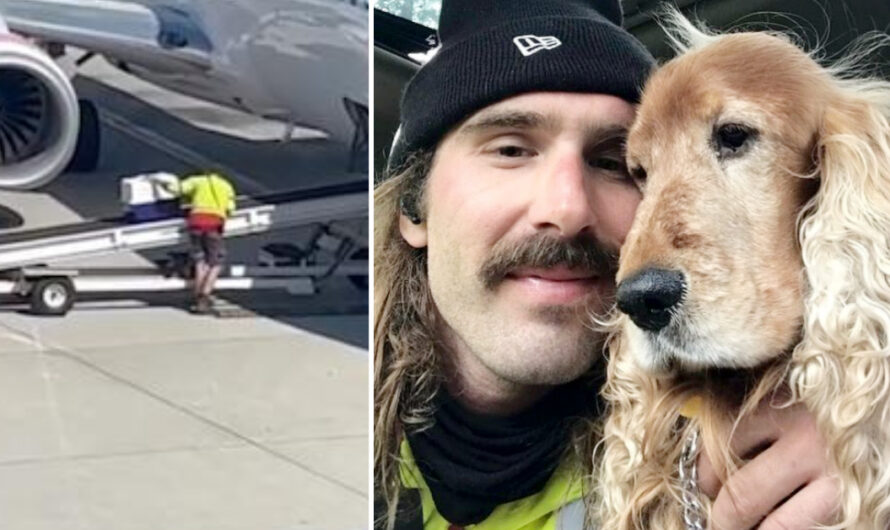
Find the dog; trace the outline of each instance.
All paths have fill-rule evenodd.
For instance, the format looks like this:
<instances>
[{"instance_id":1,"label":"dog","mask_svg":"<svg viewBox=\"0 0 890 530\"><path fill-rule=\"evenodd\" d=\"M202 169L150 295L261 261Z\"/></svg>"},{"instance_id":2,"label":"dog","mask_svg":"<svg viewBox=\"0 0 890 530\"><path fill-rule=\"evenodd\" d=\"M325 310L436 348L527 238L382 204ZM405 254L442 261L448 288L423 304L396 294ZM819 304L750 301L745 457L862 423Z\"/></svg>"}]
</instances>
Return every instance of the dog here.
<instances>
[{"instance_id":1,"label":"dog","mask_svg":"<svg viewBox=\"0 0 890 530\"><path fill-rule=\"evenodd\" d=\"M864 40L848 59L826 68L785 36L762 32L716 34L701 29L674 10L662 22L679 56L656 70L647 83L627 141L627 168L643 197L620 256L616 316L606 323L611 330L608 377L603 393L609 407L596 477L600 488L593 519L609 530L687 528L690 510L700 509L706 520L710 503L679 472L688 463L693 437L698 435L723 480L742 462L726 448L733 428L763 402L775 407L802 403L812 412L827 444L842 494L836 528L871 530L890 528L890 123L890 82L856 75L856 64L882 43L879 37ZM691 420L681 415L681 407L695 396L701 409Z\"/></svg>"}]
</instances>

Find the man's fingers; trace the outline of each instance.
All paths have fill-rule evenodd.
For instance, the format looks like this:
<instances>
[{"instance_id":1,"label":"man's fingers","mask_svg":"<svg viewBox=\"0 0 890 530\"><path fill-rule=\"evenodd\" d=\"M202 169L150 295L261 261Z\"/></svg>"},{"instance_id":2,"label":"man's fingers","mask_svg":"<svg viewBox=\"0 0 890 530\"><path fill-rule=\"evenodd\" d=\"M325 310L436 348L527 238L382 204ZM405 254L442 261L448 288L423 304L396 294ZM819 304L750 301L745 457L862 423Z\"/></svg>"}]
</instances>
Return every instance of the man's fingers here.
<instances>
[{"instance_id":1,"label":"man's fingers","mask_svg":"<svg viewBox=\"0 0 890 530\"><path fill-rule=\"evenodd\" d=\"M775 408L765 401L758 407L754 413L741 421L730 443L731 450L737 455L744 458L750 458L755 450L763 448L782 437L783 433L803 428L808 431L816 429L810 416L802 405L797 405L785 408ZM698 468L699 486L702 492L712 499L716 497L722 485L707 454L702 450L697 463ZM800 425L802 422L809 422L809 425Z\"/></svg>"},{"instance_id":2,"label":"man's fingers","mask_svg":"<svg viewBox=\"0 0 890 530\"><path fill-rule=\"evenodd\" d=\"M800 403L790 407L776 408L775 399L767 399L758 406L754 413L742 419L731 440L731 447L735 454L743 457L752 456L751 452L766 445L780 438L785 432L795 430L799 422L810 419L804 406Z\"/></svg>"},{"instance_id":3,"label":"man's fingers","mask_svg":"<svg viewBox=\"0 0 890 530\"><path fill-rule=\"evenodd\" d=\"M834 522L836 517L839 498L839 487L836 479L831 477L823 477L812 482L779 507L762 522L758 530L813 530L819 525L828 525Z\"/></svg>"},{"instance_id":4,"label":"man's fingers","mask_svg":"<svg viewBox=\"0 0 890 530\"><path fill-rule=\"evenodd\" d=\"M702 450L697 462L698 482L700 491L705 494L708 498L713 499L717 496L722 485L707 454Z\"/></svg>"},{"instance_id":5,"label":"man's fingers","mask_svg":"<svg viewBox=\"0 0 890 530\"><path fill-rule=\"evenodd\" d=\"M732 475L716 497L711 513L711 529L716 530L736 530L752 528L763 519L780 503L797 489L818 477L822 470L820 459L810 458L809 438L805 436L786 436L753 459Z\"/></svg>"}]
</instances>

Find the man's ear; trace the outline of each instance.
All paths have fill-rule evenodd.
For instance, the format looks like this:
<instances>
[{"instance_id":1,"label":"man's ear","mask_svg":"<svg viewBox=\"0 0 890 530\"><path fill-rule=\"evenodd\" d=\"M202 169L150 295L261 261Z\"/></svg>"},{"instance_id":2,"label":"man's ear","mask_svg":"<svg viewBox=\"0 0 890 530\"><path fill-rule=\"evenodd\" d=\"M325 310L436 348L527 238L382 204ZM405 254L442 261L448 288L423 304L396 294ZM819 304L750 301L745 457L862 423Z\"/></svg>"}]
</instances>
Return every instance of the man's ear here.
<instances>
[{"instance_id":1,"label":"man's ear","mask_svg":"<svg viewBox=\"0 0 890 530\"><path fill-rule=\"evenodd\" d=\"M415 223L410 220L405 214L399 214L399 229L402 236L409 245L416 248L422 248L427 246L427 230L425 222Z\"/></svg>"}]
</instances>

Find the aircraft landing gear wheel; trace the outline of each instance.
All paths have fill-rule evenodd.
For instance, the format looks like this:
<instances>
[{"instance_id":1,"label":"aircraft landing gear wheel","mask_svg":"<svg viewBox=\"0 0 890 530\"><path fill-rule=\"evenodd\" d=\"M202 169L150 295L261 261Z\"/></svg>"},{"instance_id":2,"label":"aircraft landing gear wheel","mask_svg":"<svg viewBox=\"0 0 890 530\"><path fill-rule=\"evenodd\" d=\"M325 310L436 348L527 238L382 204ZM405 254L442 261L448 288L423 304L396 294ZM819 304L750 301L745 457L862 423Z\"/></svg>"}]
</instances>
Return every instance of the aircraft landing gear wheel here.
<instances>
[{"instance_id":1,"label":"aircraft landing gear wheel","mask_svg":"<svg viewBox=\"0 0 890 530\"><path fill-rule=\"evenodd\" d=\"M68 166L68 170L76 172L85 172L94 171L98 166L100 150L100 125L98 111L95 105L91 101L79 99L80 125L75 151Z\"/></svg>"},{"instance_id":2,"label":"aircraft landing gear wheel","mask_svg":"<svg viewBox=\"0 0 890 530\"><path fill-rule=\"evenodd\" d=\"M74 302L75 296L75 292L73 284L69 278L45 278L37 281L34 286L31 292L31 312L38 315L46 315L63 316L69 311Z\"/></svg>"},{"instance_id":3,"label":"aircraft landing gear wheel","mask_svg":"<svg viewBox=\"0 0 890 530\"><path fill-rule=\"evenodd\" d=\"M354 286L361 290L368 290L369 286L369 277L366 275L350 275L348 278ZM358 250L351 255L349 259L358 260L367 260L369 257L369 252L367 248L363 248Z\"/></svg>"}]
</instances>

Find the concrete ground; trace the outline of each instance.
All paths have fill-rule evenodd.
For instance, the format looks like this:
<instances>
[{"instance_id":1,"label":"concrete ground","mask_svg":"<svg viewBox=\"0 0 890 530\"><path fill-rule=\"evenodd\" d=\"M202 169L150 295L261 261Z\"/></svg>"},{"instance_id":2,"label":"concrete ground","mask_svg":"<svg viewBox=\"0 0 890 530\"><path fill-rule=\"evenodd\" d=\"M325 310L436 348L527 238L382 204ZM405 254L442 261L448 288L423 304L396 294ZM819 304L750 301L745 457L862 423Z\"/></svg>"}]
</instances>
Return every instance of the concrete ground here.
<instances>
[{"instance_id":1,"label":"concrete ground","mask_svg":"<svg viewBox=\"0 0 890 530\"><path fill-rule=\"evenodd\" d=\"M59 319L39 320L9 312L0 317L0 383L4 395L0 410L0 511L5 529L222 529L358 528L365 525L368 492L367 353L268 319L217 319L188 316L174 309L153 308L131 311L84 308Z\"/></svg>"},{"instance_id":2,"label":"concrete ground","mask_svg":"<svg viewBox=\"0 0 890 530\"><path fill-rule=\"evenodd\" d=\"M99 530L257 530L308 528L353 529L367 527L369 483L368 294L340 277L321 284L318 294L304 298L273 291L223 295L230 314L226 319L188 315L184 294L94 297L80 301L65 318L41 318L27 314L26 305L6 302L0 308L0 528L14 530L72 529ZM104 66L90 63L89 76L77 79L78 91L99 103L104 139L100 171L88 174L66 174L40 193L0 193L0 202L25 218L24 229L119 214L118 178L155 169L179 173L209 160L231 167L239 192L251 193L318 186L368 178L346 172L346 148L307 134L305 140L289 142L246 140L202 130L156 106L165 94ZM300 240L309 229L230 242L232 260L250 260L264 242ZM154 251L82 260L77 266L143 265L164 254ZM208 117L215 107L170 96L178 108ZM367 218L355 222L366 231Z\"/></svg>"}]
</instances>

